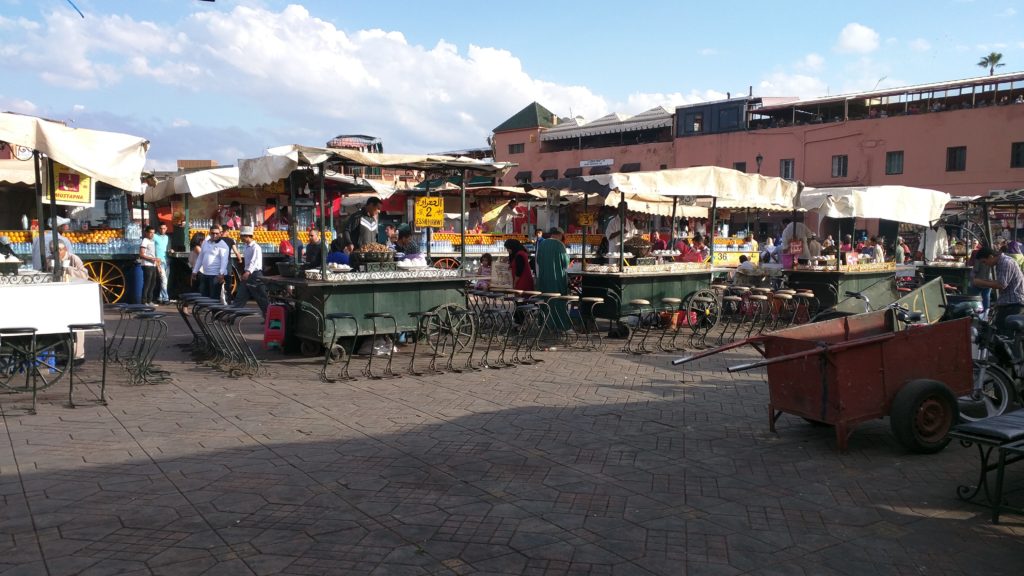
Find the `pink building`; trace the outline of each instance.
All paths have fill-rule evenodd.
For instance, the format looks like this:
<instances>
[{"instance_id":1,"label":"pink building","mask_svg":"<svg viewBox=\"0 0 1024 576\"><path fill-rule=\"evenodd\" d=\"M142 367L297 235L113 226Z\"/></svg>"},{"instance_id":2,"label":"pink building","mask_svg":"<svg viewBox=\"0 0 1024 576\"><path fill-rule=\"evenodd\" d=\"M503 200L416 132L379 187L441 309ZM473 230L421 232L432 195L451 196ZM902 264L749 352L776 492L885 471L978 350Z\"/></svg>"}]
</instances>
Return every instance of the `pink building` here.
<instances>
[{"instance_id":1,"label":"pink building","mask_svg":"<svg viewBox=\"0 0 1024 576\"><path fill-rule=\"evenodd\" d=\"M512 176L518 183L582 174L712 165L802 180L810 187L897 184L938 189L954 195L980 195L992 190L1024 187L1024 73L1013 73L800 101L747 96L680 107L673 112L659 107L631 117L615 113L591 122L560 118L539 104L533 103L493 130L494 159L519 163Z\"/></svg>"}]
</instances>

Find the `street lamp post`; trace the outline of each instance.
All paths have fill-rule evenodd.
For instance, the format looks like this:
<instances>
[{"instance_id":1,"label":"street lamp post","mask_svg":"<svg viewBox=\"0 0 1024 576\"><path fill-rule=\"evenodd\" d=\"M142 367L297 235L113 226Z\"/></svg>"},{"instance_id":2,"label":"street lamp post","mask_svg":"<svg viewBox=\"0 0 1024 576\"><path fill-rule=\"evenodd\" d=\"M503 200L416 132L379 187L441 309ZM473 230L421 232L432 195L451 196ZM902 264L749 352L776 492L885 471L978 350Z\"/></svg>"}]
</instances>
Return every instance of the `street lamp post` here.
<instances>
[{"instance_id":1,"label":"street lamp post","mask_svg":"<svg viewBox=\"0 0 1024 576\"><path fill-rule=\"evenodd\" d=\"M761 166L764 158L762 154L758 153L758 154L755 159L756 164L757 168L757 173L760 174L761 170Z\"/></svg>"}]
</instances>

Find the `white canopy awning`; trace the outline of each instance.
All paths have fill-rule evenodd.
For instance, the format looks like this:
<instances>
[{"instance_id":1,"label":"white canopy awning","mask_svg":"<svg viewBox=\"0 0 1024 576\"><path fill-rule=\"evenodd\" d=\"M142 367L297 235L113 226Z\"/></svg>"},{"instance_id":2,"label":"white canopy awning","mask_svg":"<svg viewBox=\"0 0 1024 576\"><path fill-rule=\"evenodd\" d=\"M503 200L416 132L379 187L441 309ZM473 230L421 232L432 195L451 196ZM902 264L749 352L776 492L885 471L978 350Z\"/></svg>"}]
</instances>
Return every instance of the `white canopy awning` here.
<instances>
[{"instance_id":1,"label":"white canopy awning","mask_svg":"<svg viewBox=\"0 0 1024 576\"><path fill-rule=\"evenodd\" d=\"M901 186L886 185L879 186L820 188L805 188L800 194L798 201L799 207L826 217L837 218L848 218L852 217L885 219L924 226L929 226L941 217L944 208L950 199L950 194L934 190Z\"/></svg>"},{"instance_id":2,"label":"white canopy awning","mask_svg":"<svg viewBox=\"0 0 1024 576\"><path fill-rule=\"evenodd\" d=\"M267 155L257 158L239 160L240 177L239 184L245 186L268 184L283 179L300 166L311 166L326 162L341 162L345 164L372 167L388 167L421 170L444 169L466 169L486 174L503 175L515 164L487 162L469 158L435 155L390 154L367 153L346 149L321 148L296 145L287 145L268 149Z\"/></svg>"},{"instance_id":3,"label":"white canopy awning","mask_svg":"<svg viewBox=\"0 0 1024 576\"><path fill-rule=\"evenodd\" d=\"M176 194L198 197L237 187L239 176L239 171L237 167L223 167L191 172L171 177L161 181L146 191L143 199L147 202L156 202Z\"/></svg>"},{"instance_id":4,"label":"white canopy awning","mask_svg":"<svg viewBox=\"0 0 1024 576\"><path fill-rule=\"evenodd\" d=\"M767 207L792 209L800 186L799 182L778 178L746 173L726 168L710 166L585 176L553 180L533 185L542 188L589 192L604 195L614 191L626 194L642 195L715 197L733 207Z\"/></svg>"},{"instance_id":5,"label":"white canopy awning","mask_svg":"<svg viewBox=\"0 0 1024 576\"><path fill-rule=\"evenodd\" d=\"M35 184L36 180L34 168L34 164L31 160L27 161L23 161L15 159L2 159L0 162L0 183L9 184L20 184L32 186Z\"/></svg>"},{"instance_id":6,"label":"white canopy awning","mask_svg":"<svg viewBox=\"0 0 1024 576\"><path fill-rule=\"evenodd\" d=\"M98 180L127 191L138 193L142 190L140 176L144 166L149 142L145 139L125 134L84 129L71 128L58 123L31 116L9 113L0 113L0 141L36 150L62 164Z\"/></svg>"}]
</instances>

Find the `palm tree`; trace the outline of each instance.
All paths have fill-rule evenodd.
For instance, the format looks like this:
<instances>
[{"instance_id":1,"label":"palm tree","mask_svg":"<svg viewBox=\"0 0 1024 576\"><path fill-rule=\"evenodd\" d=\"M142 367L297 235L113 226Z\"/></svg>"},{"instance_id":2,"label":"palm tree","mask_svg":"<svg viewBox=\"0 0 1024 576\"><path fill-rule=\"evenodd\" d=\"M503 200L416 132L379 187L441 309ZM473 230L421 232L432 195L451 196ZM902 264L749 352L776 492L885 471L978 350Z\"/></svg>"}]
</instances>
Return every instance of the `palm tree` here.
<instances>
[{"instance_id":1,"label":"palm tree","mask_svg":"<svg viewBox=\"0 0 1024 576\"><path fill-rule=\"evenodd\" d=\"M990 76L995 74L994 73L995 68L1005 66L1005 63L1001 62L1003 56L1001 53L991 52L989 55L985 56L978 62L977 66L984 68L989 68L990 72Z\"/></svg>"}]
</instances>

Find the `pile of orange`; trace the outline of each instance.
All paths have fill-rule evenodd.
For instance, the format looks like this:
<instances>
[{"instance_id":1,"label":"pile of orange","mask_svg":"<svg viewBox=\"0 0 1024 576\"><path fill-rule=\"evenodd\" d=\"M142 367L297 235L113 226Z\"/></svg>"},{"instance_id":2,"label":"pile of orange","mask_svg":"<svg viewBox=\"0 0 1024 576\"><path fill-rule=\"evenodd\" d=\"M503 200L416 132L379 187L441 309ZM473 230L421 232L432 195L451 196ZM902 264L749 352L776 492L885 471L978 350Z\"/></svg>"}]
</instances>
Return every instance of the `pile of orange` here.
<instances>
[{"instance_id":1,"label":"pile of orange","mask_svg":"<svg viewBox=\"0 0 1024 576\"><path fill-rule=\"evenodd\" d=\"M88 231L78 231L68 232L64 234L71 242L78 243L105 244L112 240L123 237L123 233L119 230L92 230Z\"/></svg>"}]
</instances>

